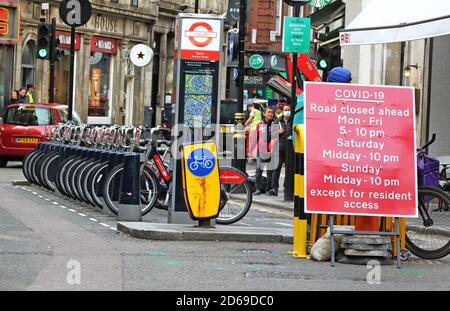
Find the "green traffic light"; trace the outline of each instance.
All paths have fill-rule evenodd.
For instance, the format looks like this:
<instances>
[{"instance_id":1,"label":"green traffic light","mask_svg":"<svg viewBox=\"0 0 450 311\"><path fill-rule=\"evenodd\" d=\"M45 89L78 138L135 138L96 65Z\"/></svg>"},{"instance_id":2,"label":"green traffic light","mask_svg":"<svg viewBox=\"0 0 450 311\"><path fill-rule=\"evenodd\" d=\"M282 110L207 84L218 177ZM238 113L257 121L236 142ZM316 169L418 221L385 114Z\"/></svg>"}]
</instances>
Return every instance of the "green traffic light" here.
<instances>
[{"instance_id":1,"label":"green traffic light","mask_svg":"<svg viewBox=\"0 0 450 311\"><path fill-rule=\"evenodd\" d=\"M320 59L319 65L321 69L324 69L328 67L328 65L326 61L322 59L321 61Z\"/></svg>"},{"instance_id":2,"label":"green traffic light","mask_svg":"<svg viewBox=\"0 0 450 311\"><path fill-rule=\"evenodd\" d=\"M45 49L40 49L38 52L38 53L41 58L45 58L47 55L47 50Z\"/></svg>"}]
</instances>

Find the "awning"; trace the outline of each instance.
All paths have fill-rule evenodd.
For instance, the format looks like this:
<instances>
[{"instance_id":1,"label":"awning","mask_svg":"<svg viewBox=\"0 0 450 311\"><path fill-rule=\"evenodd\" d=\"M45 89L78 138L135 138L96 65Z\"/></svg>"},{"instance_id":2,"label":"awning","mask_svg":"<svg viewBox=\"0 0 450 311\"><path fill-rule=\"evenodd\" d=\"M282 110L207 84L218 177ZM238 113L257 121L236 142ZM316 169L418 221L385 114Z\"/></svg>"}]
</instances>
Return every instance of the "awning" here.
<instances>
[{"instance_id":1,"label":"awning","mask_svg":"<svg viewBox=\"0 0 450 311\"><path fill-rule=\"evenodd\" d=\"M409 41L439 36L450 34L450 0L430 0L426 1L420 0L372 0L352 22L344 29L340 31L340 46L372 44Z\"/></svg>"}]
</instances>

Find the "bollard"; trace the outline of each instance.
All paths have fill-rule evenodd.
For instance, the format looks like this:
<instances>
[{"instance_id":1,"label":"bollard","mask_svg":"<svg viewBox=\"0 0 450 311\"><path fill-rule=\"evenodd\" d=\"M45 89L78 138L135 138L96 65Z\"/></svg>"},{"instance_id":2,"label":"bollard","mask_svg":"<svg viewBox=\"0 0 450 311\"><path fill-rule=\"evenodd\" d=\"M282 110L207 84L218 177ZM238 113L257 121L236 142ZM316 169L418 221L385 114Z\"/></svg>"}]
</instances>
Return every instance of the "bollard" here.
<instances>
[{"instance_id":1,"label":"bollard","mask_svg":"<svg viewBox=\"0 0 450 311\"><path fill-rule=\"evenodd\" d=\"M122 184L120 192L118 219L120 221L142 221L142 214L140 204L140 155L136 153L131 154L127 154L124 158L124 170L122 176Z\"/></svg>"},{"instance_id":2,"label":"bollard","mask_svg":"<svg viewBox=\"0 0 450 311\"><path fill-rule=\"evenodd\" d=\"M245 138L244 117L244 113L235 113L235 124L233 138L233 144L234 144L233 148L232 167L240 170L245 173L246 171L246 150L245 145L246 147Z\"/></svg>"},{"instance_id":3,"label":"bollard","mask_svg":"<svg viewBox=\"0 0 450 311\"><path fill-rule=\"evenodd\" d=\"M294 200L294 153L292 139L288 139L286 143L285 156L285 178L284 197L284 201L286 201L290 202ZM297 165L296 169L298 170L299 166ZM295 154L295 157L297 157L297 154Z\"/></svg>"},{"instance_id":4,"label":"bollard","mask_svg":"<svg viewBox=\"0 0 450 311\"><path fill-rule=\"evenodd\" d=\"M295 168L294 197L295 195L294 204L294 232L293 251L289 253L294 257L299 258L307 258L307 218L305 213L304 198L304 132L303 125L294 125L295 141Z\"/></svg>"}]
</instances>

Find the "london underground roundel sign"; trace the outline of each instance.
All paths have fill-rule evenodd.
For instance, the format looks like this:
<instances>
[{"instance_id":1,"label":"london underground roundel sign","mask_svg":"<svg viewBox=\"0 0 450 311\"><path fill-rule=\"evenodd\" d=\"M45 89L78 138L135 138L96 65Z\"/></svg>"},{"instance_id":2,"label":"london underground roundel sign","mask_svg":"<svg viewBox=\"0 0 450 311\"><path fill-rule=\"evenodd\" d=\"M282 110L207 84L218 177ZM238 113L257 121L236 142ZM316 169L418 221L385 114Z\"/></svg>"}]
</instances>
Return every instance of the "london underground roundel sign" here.
<instances>
[{"instance_id":1,"label":"london underground roundel sign","mask_svg":"<svg viewBox=\"0 0 450 311\"><path fill-rule=\"evenodd\" d=\"M216 19L184 19L182 22L182 28L180 33L181 45L181 59L204 60L220 60L221 44L221 21Z\"/></svg>"}]
</instances>

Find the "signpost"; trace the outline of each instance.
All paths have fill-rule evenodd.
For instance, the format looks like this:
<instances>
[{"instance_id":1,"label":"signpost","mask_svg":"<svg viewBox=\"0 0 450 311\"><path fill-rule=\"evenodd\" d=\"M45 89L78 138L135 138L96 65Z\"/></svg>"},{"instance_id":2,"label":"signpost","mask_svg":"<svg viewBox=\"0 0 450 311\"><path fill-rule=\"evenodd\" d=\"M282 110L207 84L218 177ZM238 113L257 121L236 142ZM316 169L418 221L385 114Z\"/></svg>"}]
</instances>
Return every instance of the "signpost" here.
<instances>
[{"instance_id":1,"label":"signpost","mask_svg":"<svg viewBox=\"0 0 450 311\"><path fill-rule=\"evenodd\" d=\"M176 144L191 143L193 139L198 140L209 139L208 131L214 131L218 134L218 128L211 127L219 121L220 105L219 97L220 83L220 57L223 40L223 18L214 15L192 14L183 13L177 16L176 25L175 53L176 57L175 64L175 83L176 95L173 99L176 108L175 125L183 135L179 137L174 137ZM168 222L173 223L185 223L190 221L182 191L181 160L177 160L174 167L173 178L173 191L172 202Z\"/></svg>"},{"instance_id":2,"label":"signpost","mask_svg":"<svg viewBox=\"0 0 450 311\"><path fill-rule=\"evenodd\" d=\"M290 17L285 17L284 19L283 44L282 51L286 53L286 52L299 53L310 53L310 42L311 40L310 35L311 29L310 22L310 18Z\"/></svg>"},{"instance_id":3,"label":"signpost","mask_svg":"<svg viewBox=\"0 0 450 311\"><path fill-rule=\"evenodd\" d=\"M75 36L75 28L85 25L89 20L92 14L92 7L89 0L63 0L60 4L59 11L61 20L66 24L71 27L70 57L69 85L68 114L68 120L72 121L73 111L74 73Z\"/></svg>"},{"instance_id":4,"label":"signpost","mask_svg":"<svg viewBox=\"0 0 450 311\"><path fill-rule=\"evenodd\" d=\"M305 172L305 204L307 213L340 214L397 217L417 217L415 125L414 92L413 88L340 84L306 83L305 92L306 161Z\"/></svg>"}]
</instances>

